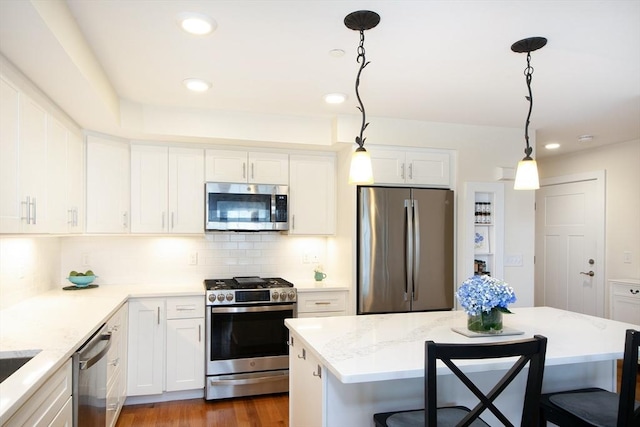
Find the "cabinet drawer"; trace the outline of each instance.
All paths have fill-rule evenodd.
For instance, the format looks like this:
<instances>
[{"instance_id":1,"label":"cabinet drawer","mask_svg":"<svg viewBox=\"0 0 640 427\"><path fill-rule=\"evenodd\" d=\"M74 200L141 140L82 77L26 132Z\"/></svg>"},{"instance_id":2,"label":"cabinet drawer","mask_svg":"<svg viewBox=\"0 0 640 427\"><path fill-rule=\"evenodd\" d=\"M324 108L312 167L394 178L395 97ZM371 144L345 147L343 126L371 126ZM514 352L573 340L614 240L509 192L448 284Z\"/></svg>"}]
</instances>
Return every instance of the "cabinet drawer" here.
<instances>
[{"instance_id":1,"label":"cabinet drawer","mask_svg":"<svg viewBox=\"0 0 640 427\"><path fill-rule=\"evenodd\" d=\"M72 393L72 366L71 359L45 382L9 420L3 427L18 426L47 426L51 424L68 401Z\"/></svg>"},{"instance_id":2,"label":"cabinet drawer","mask_svg":"<svg viewBox=\"0 0 640 427\"><path fill-rule=\"evenodd\" d=\"M192 296L188 297L181 297L167 298L166 305L167 319L192 318L204 318L204 308L205 310L204 296Z\"/></svg>"},{"instance_id":3,"label":"cabinet drawer","mask_svg":"<svg viewBox=\"0 0 640 427\"><path fill-rule=\"evenodd\" d=\"M617 296L622 296L627 297L636 298L640 301L640 286L632 283L620 283L612 282L612 286L613 294Z\"/></svg>"},{"instance_id":4,"label":"cabinet drawer","mask_svg":"<svg viewBox=\"0 0 640 427\"><path fill-rule=\"evenodd\" d=\"M301 313L328 312L342 312L343 315L346 308L346 292L338 291L325 291L321 292L298 292L298 312Z\"/></svg>"}]
</instances>

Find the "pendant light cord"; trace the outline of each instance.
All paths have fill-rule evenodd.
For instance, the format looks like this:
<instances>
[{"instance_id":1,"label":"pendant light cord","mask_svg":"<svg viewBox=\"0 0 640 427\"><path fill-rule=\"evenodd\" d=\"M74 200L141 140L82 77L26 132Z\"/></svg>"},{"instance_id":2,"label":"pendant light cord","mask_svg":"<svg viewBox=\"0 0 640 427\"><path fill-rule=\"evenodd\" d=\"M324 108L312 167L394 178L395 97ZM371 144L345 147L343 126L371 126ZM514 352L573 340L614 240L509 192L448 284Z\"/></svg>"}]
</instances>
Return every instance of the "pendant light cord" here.
<instances>
[{"instance_id":1,"label":"pendant light cord","mask_svg":"<svg viewBox=\"0 0 640 427\"><path fill-rule=\"evenodd\" d=\"M364 34L364 30L360 29L360 41L357 52L358 54L356 59L360 66L356 79L355 84L355 90L357 99L359 104L358 108L362 114L362 122L361 126L360 135L356 137L355 141L358 145L360 149L363 149L364 143L366 139L363 136L364 131L369 123L366 122L366 115L364 105L361 99L359 91L360 79L361 74L364 68L370 63L366 61L364 43L365 38Z\"/></svg>"},{"instance_id":2,"label":"pendant light cord","mask_svg":"<svg viewBox=\"0 0 640 427\"><path fill-rule=\"evenodd\" d=\"M531 160L532 149L529 143L529 137L528 130L530 122L530 118L532 113L533 103L533 99L531 86L532 76L534 70L530 63L531 57L531 53L527 51L527 66L524 71L527 86L528 90L528 95L526 98L529 102L529 109L525 125L525 139L526 147L524 151L526 160Z\"/></svg>"}]
</instances>

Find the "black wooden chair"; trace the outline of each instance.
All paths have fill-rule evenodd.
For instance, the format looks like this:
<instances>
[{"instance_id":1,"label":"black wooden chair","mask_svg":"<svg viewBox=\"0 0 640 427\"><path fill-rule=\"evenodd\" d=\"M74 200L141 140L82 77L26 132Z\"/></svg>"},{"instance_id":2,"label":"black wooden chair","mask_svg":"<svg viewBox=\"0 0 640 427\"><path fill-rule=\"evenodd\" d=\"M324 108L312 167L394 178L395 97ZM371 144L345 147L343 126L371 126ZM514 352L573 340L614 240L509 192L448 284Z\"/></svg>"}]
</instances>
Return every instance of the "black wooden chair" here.
<instances>
[{"instance_id":1,"label":"black wooden chair","mask_svg":"<svg viewBox=\"0 0 640 427\"><path fill-rule=\"evenodd\" d=\"M496 343L466 344L447 344L430 341L425 342L425 410L418 410L391 412L375 414L374 419L376 427L424 426L428 427L459 426L490 426L478 416L486 409L490 410L505 426L514 426L493 403L499 394L503 392L520 371L529 364L520 426L538 426L539 404L543 375L547 341L545 337L537 335L530 339ZM497 383L486 395L469 379L453 361L461 360L515 357L520 356L502 378L497 378ZM472 409L461 406L437 408L437 383L436 360L441 360L479 400L479 404Z\"/></svg>"},{"instance_id":2,"label":"black wooden chair","mask_svg":"<svg viewBox=\"0 0 640 427\"><path fill-rule=\"evenodd\" d=\"M540 412L540 425L544 426L549 421L559 426L584 427L640 427L640 403L635 400L636 385L638 373L638 348L640 344L640 331L628 329L626 333L624 356L622 367L620 394L597 388L587 388L541 395Z\"/></svg>"}]
</instances>

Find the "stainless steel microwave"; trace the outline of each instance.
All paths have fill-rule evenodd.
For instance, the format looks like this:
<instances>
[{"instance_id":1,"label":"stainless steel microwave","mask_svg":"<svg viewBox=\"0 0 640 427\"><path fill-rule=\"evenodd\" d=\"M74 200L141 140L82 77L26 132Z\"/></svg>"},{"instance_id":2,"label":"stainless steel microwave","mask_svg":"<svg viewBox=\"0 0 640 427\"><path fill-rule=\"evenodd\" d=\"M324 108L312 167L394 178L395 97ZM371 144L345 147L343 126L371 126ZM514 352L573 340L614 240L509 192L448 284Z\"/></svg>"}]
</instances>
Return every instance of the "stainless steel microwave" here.
<instances>
[{"instance_id":1,"label":"stainless steel microwave","mask_svg":"<svg viewBox=\"0 0 640 427\"><path fill-rule=\"evenodd\" d=\"M288 203L289 199L288 186L282 185L249 184L237 183L217 183L207 182L205 186L205 231L281 231L289 229L288 220Z\"/></svg>"}]
</instances>

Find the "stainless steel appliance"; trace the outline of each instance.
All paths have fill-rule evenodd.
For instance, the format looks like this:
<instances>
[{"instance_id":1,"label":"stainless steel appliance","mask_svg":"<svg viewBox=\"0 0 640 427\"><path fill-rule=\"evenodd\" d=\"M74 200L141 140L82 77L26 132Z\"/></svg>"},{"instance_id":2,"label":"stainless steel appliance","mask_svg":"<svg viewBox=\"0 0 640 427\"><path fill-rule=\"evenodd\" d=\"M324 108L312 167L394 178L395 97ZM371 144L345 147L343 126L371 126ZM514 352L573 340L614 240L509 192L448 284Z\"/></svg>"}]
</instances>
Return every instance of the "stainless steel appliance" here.
<instances>
[{"instance_id":1,"label":"stainless steel appliance","mask_svg":"<svg viewBox=\"0 0 640 427\"><path fill-rule=\"evenodd\" d=\"M232 183L217 183L207 182L205 186L205 200L206 204L205 215L205 231L277 231L288 230L288 185L267 185Z\"/></svg>"},{"instance_id":2,"label":"stainless steel appliance","mask_svg":"<svg viewBox=\"0 0 640 427\"><path fill-rule=\"evenodd\" d=\"M73 399L73 427L102 427L106 426L107 360L106 356L111 344L111 333L106 331L106 324L102 326L72 357L73 365L73 383L72 387Z\"/></svg>"},{"instance_id":3,"label":"stainless steel appliance","mask_svg":"<svg viewBox=\"0 0 640 427\"><path fill-rule=\"evenodd\" d=\"M296 317L297 292L292 283L280 278L236 277L232 279L212 280L205 280L206 294L206 374L205 399L209 400L214 399L284 392L288 391L289 376L288 367L288 332L284 324L284 319Z\"/></svg>"},{"instance_id":4,"label":"stainless steel appliance","mask_svg":"<svg viewBox=\"0 0 640 427\"><path fill-rule=\"evenodd\" d=\"M360 186L357 190L357 210L358 214L357 235L357 314L437 310L448 310L453 308L453 266L454 194L451 190L390 187Z\"/></svg>"}]
</instances>

